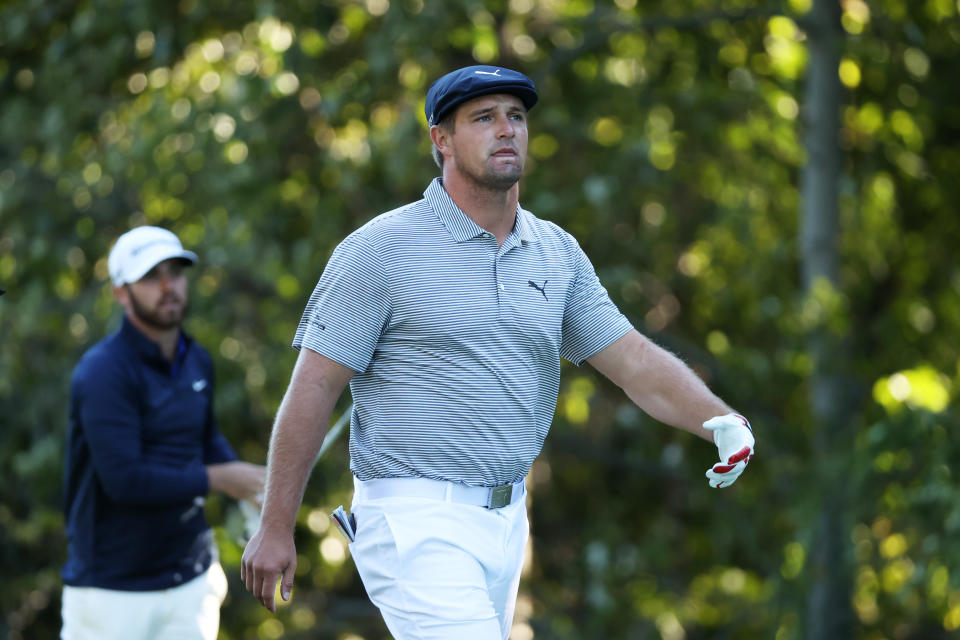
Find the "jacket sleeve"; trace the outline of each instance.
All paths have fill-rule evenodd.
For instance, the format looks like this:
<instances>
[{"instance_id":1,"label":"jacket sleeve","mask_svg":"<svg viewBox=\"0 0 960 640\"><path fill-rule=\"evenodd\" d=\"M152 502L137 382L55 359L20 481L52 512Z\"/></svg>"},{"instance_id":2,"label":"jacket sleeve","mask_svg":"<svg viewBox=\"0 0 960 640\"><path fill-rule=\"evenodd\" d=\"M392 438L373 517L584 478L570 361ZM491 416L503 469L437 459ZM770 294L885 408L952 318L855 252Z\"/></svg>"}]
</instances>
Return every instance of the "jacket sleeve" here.
<instances>
[{"instance_id":1,"label":"jacket sleeve","mask_svg":"<svg viewBox=\"0 0 960 640\"><path fill-rule=\"evenodd\" d=\"M142 427L136 378L133 371L125 371L122 363L111 361L102 366L91 363L77 370L73 382L83 436L88 444L93 467L103 489L110 498L118 503L132 505L171 505L180 503L208 493L208 477L202 460L196 459L179 465L143 456Z\"/></svg>"}]
</instances>

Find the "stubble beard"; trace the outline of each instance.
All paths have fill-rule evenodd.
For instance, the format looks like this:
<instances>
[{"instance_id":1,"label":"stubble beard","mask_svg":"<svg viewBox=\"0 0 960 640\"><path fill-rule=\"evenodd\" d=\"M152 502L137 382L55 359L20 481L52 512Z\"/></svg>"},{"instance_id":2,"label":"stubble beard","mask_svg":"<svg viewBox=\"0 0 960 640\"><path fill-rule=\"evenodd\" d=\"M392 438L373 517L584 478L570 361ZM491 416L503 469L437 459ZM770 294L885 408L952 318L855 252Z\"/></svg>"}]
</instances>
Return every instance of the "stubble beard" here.
<instances>
[{"instance_id":1,"label":"stubble beard","mask_svg":"<svg viewBox=\"0 0 960 640\"><path fill-rule=\"evenodd\" d=\"M128 289L132 312L140 321L151 328L164 331L180 327L187 313L189 305L185 303L178 310L174 311L163 312L148 308L137 300L136 296L132 291Z\"/></svg>"},{"instance_id":2,"label":"stubble beard","mask_svg":"<svg viewBox=\"0 0 960 640\"><path fill-rule=\"evenodd\" d=\"M523 165L515 165L510 169L501 173L494 172L488 167L482 172L476 172L465 166L460 161L459 157L455 155L453 159L459 171L483 190L497 192L505 192L512 188L519 180L522 176L523 169Z\"/></svg>"}]
</instances>

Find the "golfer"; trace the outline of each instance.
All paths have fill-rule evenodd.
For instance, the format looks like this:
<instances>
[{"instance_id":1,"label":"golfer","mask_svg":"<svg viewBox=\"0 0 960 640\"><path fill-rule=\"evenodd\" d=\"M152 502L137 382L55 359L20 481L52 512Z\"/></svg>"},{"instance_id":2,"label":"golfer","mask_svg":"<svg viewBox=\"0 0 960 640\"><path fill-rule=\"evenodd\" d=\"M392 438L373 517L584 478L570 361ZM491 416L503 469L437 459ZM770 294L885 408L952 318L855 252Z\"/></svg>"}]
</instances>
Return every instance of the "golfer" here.
<instances>
[{"instance_id":1,"label":"golfer","mask_svg":"<svg viewBox=\"0 0 960 640\"><path fill-rule=\"evenodd\" d=\"M63 570L62 640L215 640L218 634L220 605L226 593L226 579L218 561L211 529L204 516L204 498L209 491L221 491L236 499L255 499L262 491L266 468L240 461L217 428L213 410L213 368L209 353L180 329L188 308L187 267L198 261L195 253L184 249L176 235L159 227L141 226L120 236L107 259L115 297L125 312L120 329L88 349L73 372L64 486L69 556Z\"/></svg>"},{"instance_id":2,"label":"golfer","mask_svg":"<svg viewBox=\"0 0 960 640\"><path fill-rule=\"evenodd\" d=\"M640 334L616 308L573 236L521 207L518 200L528 141L528 115L539 98L533 82L523 74L498 66L471 66L447 74L430 86L424 107L441 176L428 185L422 199L378 216L348 236L334 251L306 307L292 345L301 351L274 424L269 451L267 488L261 526L245 549L240 572L247 588L272 612L276 582L281 578L281 597L289 599L296 567L294 524L306 482L336 400L349 382L355 406L351 417L350 460L356 486L351 510L357 522L351 552L367 592L396 639L481 640L509 637L528 530L524 480L548 433L558 397L561 357L577 365L587 362L622 388L639 407L658 420L717 443L720 461L707 473L711 486L728 486L741 474L753 452L754 440L748 422L715 396L687 366Z\"/></svg>"}]
</instances>

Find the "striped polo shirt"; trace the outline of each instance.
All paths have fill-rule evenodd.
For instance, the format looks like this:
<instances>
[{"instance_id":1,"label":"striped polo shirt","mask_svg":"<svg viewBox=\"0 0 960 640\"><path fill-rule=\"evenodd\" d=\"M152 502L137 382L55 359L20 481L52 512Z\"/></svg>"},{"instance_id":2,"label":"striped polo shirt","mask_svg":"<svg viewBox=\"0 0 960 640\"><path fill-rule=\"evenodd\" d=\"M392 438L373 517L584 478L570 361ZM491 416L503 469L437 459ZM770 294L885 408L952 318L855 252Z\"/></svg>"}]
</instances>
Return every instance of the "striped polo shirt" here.
<instances>
[{"instance_id":1,"label":"striped polo shirt","mask_svg":"<svg viewBox=\"0 0 960 640\"><path fill-rule=\"evenodd\" d=\"M357 372L350 383L355 408L351 417L350 454L352 472L361 480L394 477L424 477L490 487L525 478L549 431L558 398L561 356L578 365L633 329L631 324L616 308L575 239L556 225L540 219L518 206L515 227L502 245L456 206L437 178L428 186L422 199L376 217L343 240L334 251L306 307L292 346L306 347Z\"/></svg>"}]
</instances>

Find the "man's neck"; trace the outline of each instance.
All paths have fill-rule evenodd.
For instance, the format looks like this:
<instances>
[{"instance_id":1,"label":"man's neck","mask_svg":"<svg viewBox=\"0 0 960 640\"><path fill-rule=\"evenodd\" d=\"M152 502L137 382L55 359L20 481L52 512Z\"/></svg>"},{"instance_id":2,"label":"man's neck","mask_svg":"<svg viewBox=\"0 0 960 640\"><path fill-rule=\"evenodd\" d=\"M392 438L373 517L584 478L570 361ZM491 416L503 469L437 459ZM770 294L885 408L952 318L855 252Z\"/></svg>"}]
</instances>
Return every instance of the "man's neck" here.
<instances>
[{"instance_id":1,"label":"man's neck","mask_svg":"<svg viewBox=\"0 0 960 640\"><path fill-rule=\"evenodd\" d=\"M445 190L457 206L480 227L495 235L500 246L513 229L515 222L518 203L519 186L517 182L505 191L487 189L455 172L445 172L442 183Z\"/></svg>"},{"instance_id":2,"label":"man's neck","mask_svg":"<svg viewBox=\"0 0 960 640\"><path fill-rule=\"evenodd\" d=\"M161 329L145 323L134 314L127 312L126 317L137 330L150 340L158 345L164 358L170 362L174 361L176 354L180 331L180 326L167 329Z\"/></svg>"}]
</instances>

